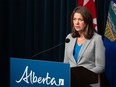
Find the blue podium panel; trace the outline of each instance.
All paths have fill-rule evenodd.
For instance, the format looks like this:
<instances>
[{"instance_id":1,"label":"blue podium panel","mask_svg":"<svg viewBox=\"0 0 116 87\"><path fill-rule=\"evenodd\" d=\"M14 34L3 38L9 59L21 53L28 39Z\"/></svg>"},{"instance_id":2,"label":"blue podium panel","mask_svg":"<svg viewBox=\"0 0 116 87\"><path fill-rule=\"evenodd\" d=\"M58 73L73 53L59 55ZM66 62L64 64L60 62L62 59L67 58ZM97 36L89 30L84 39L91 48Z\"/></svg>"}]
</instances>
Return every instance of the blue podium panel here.
<instances>
[{"instance_id":1,"label":"blue podium panel","mask_svg":"<svg viewBox=\"0 0 116 87\"><path fill-rule=\"evenodd\" d=\"M34 60L28 59L14 58L10 58L10 87L70 87L70 66L69 64L65 64L60 62L52 62L48 61Z\"/></svg>"}]
</instances>

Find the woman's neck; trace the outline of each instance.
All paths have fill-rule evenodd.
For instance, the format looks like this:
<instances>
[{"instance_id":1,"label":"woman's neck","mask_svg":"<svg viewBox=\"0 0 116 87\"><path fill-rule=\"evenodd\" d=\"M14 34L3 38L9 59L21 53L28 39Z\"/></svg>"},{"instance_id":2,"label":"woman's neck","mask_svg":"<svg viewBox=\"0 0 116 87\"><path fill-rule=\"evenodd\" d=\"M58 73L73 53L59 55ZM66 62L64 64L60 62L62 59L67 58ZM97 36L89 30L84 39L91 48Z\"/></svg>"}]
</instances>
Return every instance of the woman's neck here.
<instances>
[{"instance_id":1,"label":"woman's neck","mask_svg":"<svg viewBox=\"0 0 116 87\"><path fill-rule=\"evenodd\" d=\"M80 37L77 38L77 44L80 45L84 43L85 38L83 34L81 34Z\"/></svg>"}]
</instances>

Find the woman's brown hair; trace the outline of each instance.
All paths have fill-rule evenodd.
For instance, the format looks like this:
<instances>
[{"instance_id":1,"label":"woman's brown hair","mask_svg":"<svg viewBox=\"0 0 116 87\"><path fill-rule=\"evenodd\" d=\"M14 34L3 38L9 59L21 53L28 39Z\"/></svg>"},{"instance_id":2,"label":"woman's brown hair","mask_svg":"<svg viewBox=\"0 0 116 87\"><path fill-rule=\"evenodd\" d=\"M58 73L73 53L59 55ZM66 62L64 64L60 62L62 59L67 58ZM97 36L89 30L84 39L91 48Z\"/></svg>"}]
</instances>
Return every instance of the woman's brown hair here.
<instances>
[{"instance_id":1,"label":"woman's brown hair","mask_svg":"<svg viewBox=\"0 0 116 87\"><path fill-rule=\"evenodd\" d=\"M88 30L84 33L84 37L87 39L91 39L93 36L94 32L96 32L96 30L94 28L93 24L93 20L92 16L90 12L87 8L83 6L78 6L80 7L76 7L73 11L71 17L71 23L72 33L72 37L75 37L73 38L78 37L80 36L78 32L74 29L73 18L75 13L77 13L81 14L86 25L85 29L86 28L88 27Z\"/></svg>"}]
</instances>

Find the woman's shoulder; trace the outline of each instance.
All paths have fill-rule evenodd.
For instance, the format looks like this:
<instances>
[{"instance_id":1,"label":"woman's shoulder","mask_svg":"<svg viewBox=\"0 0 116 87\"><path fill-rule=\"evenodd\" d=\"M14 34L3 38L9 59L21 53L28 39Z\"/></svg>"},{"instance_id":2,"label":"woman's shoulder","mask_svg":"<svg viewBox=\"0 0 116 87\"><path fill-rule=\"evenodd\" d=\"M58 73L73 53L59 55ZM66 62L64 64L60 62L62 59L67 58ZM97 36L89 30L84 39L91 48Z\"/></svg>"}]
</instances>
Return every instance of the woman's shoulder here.
<instances>
[{"instance_id":1,"label":"woman's shoulder","mask_svg":"<svg viewBox=\"0 0 116 87\"><path fill-rule=\"evenodd\" d=\"M72 33L70 33L65 37L68 38L72 38Z\"/></svg>"},{"instance_id":2,"label":"woman's shoulder","mask_svg":"<svg viewBox=\"0 0 116 87\"><path fill-rule=\"evenodd\" d=\"M99 34L95 32L93 36L93 39L102 39L102 36Z\"/></svg>"},{"instance_id":3,"label":"woman's shoulder","mask_svg":"<svg viewBox=\"0 0 116 87\"><path fill-rule=\"evenodd\" d=\"M93 37L97 38L101 38L102 36L99 34L95 32Z\"/></svg>"}]
</instances>

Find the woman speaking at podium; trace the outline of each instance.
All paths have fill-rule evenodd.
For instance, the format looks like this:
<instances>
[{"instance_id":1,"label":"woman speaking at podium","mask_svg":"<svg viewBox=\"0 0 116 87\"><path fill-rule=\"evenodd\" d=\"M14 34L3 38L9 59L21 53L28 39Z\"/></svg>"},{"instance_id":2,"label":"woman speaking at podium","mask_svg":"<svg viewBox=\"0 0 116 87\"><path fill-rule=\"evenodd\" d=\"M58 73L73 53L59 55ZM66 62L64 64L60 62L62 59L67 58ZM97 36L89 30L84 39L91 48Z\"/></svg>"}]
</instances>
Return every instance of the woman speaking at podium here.
<instances>
[{"instance_id":1,"label":"woman speaking at podium","mask_svg":"<svg viewBox=\"0 0 116 87\"><path fill-rule=\"evenodd\" d=\"M65 43L65 50L64 59L64 63L69 63L70 65L70 67L75 67L82 66L95 73L99 74L103 72L104 71L105 63L105 48L103 44L101 34L100 36L94 28L93 25L93 21L92 16L88 9L86 7L80 6L81 7L76 7L73 11L71 17L71 23L72 33L68 34L66 38L70 39L70 41L69 43ZM90 84L86 86L83 87L100 87L98 83L96 84Z\"/></svg>"}]
</instances>

